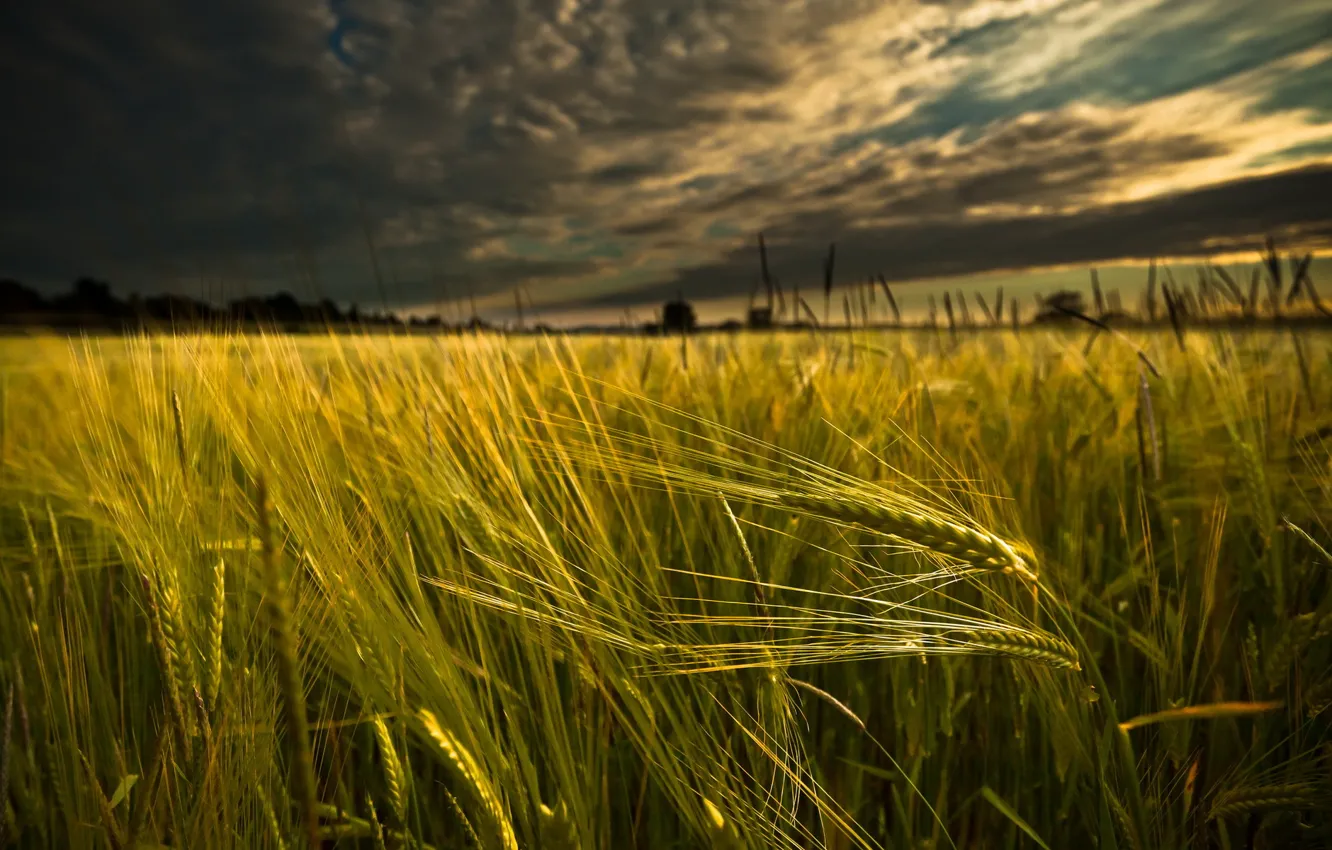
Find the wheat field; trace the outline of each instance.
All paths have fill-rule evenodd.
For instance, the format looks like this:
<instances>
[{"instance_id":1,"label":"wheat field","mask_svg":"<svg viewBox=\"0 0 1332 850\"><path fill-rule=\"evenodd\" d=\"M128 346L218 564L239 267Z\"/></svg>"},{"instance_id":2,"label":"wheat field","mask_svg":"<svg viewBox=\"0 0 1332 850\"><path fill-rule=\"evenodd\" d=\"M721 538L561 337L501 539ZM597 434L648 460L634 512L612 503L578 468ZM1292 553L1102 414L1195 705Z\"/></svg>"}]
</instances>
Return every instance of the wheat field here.
<instances>
[{"instance_id":1,"label":"wheat field","mask_svg":"<svg viewBox=\"0 0 1332 850\"><path fill-rule=\"evenodd\" d=\"M8 339L0 352L0 847L141 848L864 848L1311 848L1332 846L1332 336L1278 331L1102 334L1066 329L961 334L872 331L709 335L684 339L226 335Z\"/></svg>"}]
</instances>

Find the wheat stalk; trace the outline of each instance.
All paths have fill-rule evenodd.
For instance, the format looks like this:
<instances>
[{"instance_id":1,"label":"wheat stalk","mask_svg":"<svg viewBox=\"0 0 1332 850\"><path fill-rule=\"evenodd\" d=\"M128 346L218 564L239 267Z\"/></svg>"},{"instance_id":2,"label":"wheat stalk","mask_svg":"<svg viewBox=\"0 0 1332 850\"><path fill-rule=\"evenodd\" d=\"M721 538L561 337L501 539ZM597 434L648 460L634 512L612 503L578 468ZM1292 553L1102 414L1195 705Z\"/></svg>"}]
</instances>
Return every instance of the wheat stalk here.
<instances>
[{"instance_id":1,"label":"wheat stalk","mask_svg":"<svg viewBox=\"0 0 1332 850\"><path fill-rule=\"evenodd\" d=\"M269 621L274 646L288 740L292 751L292 782L297 801L301 808L309 846L314 850L321 846L318 835L317 792L304 694L299 667L297 643L292 624L289 579L278 566L270 522L270 505L265 480L261 477L257 482L256 499Z\"/></svg>"},{"instance_id":2,"label":"wheat stalk","mask_svg":"<svg viewBox=\"0 0 1332 850\"><path fill-rule=\"evenodd\" d=\"M275 810L269 798L257 782L254 786L254 791L260 802L273 839L278 850L287 850L287 845L283 837L283 831Z\"/></svg>"},{"instance_id":3,"label":"wheat stalk","mask_svg":"<svg viewBox=\"0 0 1332 850\"><path fill-rule=\"evenodd\" d=\"M6 846L8 827L7 808L9 777L9 764L11 755L13 712L15 697L15 685L11 682L7 690L3 717L3 721L0 725L0 847Z\"/></svg>"},{"instance_id":4,"label":"wheat stalk","mask_svg":"<svg viewBox=\"0 0 1332 850\"><path fill-rule=\"evenodd\" d=\"M168 729L163 725L157 728L151 749L152 753L146 771L142 774L143 784L137 796L138 801L130 815L127 843L131 847L137 847L137 839L156 801L157 791L167 756L167 742L169 735Z\"/></svg>"},{"instance_id":5,"label":"wheat stalk","mask_svg":"<svg viewBox=\"0 0 1332 850\"><path fill-rule=\"evenodd\" d=\"M77 753L83 765L103 822L106 829L108 844L115 850L125 847L125 837L119 823L116 819L112 808L94 768L89 760L82 751L78 749Z\"/></svg>"}]
</instances>

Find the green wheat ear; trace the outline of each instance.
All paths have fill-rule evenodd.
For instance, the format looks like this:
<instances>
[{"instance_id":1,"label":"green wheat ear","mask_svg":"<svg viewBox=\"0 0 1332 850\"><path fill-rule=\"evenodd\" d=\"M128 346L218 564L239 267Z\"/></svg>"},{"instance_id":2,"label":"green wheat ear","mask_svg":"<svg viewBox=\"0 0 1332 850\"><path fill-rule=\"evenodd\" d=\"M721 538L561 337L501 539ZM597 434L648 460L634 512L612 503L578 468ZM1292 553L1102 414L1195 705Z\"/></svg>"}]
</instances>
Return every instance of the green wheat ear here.
<instances>
[{"instance_id":1,"label":"green wheat ear","mask_svg":"<svg viewBox=\"0 0 1332 850\"><path fill-rule=\"evenodd\" d=\"M393 812L399 824L407 825L408 785L407 775L393 742L392 735L382 716L375 715L372 722L382 757L386 783Z\"/></svg>"},{"instance_id":2,"label":"green wheat ear","mask_svg":"<svg viewBox=\"0 0 1332 850\"><path fill-rule=\"evenodd\" d=\"M1265 810L1294 810L1325 809L1332 804L1332 796L1324 789L1310 783L1290 783L1284 784L1248 786L1229 789L1216 794L1207 818L1213 820L1242 815Z\"/></svg>"},{"instance_id":3,"label":"green wheat ear","mask_svg":"<svg viewBox=\"0 0 1332 850\"><path fill-rule=\"evenodd\" d=\"M417 711L418 719L430 740L444 757L447 763L462 782L467 785L488 816L492 829L504 850L518 850L516 836L506 808L500 796L473 756L450 731L443 728L433 713L425 709Z\"/></svg>"},{"instance_id":4,"label":"green wheat ear","mask_svg":"<svg viewBox=\"0 0 1332 850\"><path fill-rule=\"evenodd\" d=\"M970 644L1003 654L1035 661L1059 668L1081 670L1076 650L1066 642L1046 635L1029 632L990 630L977 630L964 633Z\"/></svg>"},{"instance_id":5,"label":"green wheat ear","mask_svg":"<svg viewBox=\"0 0 1332 850\"><path fill-rule=\"evenodd\" d=\"M812 495L782 496L781 503L820 516L828 516L841 521L860 525L940 554L955 558L979 569L996 570L1034 582L1038 579L1015 545L985 530L936 516L912 506L870 496L855 498L848 494L829 493Z\"/></svg>"},{"instance_id":6,"label":"green wheat ear","mask_svg":"<svg viewBox=\"0 0 1332 850\"><path fill-rule=\"evenodd\" d=\"M204 661L206 674L205 694L210 712L216 712L220 693L224 659L223 654L224 623L226 610L225 583L225 562L220 559L214 567L212 595L209 616L209 627L206 653Z\"/></svg>"}]
</instances>

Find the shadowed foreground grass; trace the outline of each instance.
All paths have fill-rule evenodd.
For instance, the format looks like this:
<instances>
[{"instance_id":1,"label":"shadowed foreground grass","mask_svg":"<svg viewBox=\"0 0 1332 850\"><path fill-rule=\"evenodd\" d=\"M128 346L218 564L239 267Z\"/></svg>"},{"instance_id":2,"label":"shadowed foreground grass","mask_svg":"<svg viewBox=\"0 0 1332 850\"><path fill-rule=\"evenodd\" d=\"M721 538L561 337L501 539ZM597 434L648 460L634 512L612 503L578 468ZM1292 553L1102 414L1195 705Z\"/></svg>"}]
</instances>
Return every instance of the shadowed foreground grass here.
<instances>
[{"instance_id":1,"label":"shadowed foreground grass","mask_svg":"<svg viewBox=\"0 0 1332 850\"><path fill-rule=\"evenodd\" d=\"M1332 529L1332 347L1326 337L1271 334L1114 337L1048 331L966 338L870 332L694 339L683 363L678 340L588 339L197 337L0 342L0 847L726 848L1329 847L1332 761Z\"/></svg>"}]
</instances>

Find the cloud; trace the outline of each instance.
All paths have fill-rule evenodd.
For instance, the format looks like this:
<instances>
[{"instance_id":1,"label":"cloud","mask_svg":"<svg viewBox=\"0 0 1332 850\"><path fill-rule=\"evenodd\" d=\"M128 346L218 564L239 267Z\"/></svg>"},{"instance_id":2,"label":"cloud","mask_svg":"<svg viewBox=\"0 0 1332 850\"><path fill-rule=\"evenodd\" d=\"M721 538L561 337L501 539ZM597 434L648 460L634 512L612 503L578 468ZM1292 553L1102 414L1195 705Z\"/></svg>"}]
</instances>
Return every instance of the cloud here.
<instances>
[{"instance_id":1,"label":"cloud","mask_svg":"<svg viewBox=\"0 0 1332 850\"><path fill-rule=\"evenodd\" d=\"M835 238L870 265L925 274L1021 267L1206 247L1211 239L1250 238L1262 228L1299 226L1310 240L1325 238L1325 216L1301 201L1295 169L1332 159L1331 65L1326 4L1297 0L1268 7L1225 0L1092 2L1088 0L703 0L450 0L248 0L210 5L128 0L111 8L91 0L50 0L0 11L0 111L13 121L0 140L0 273L59 287L82 272L104 275L126 290L195 286L194 278L225 278L252 290L305 285L342 301L378 299L367 235L394 303L409 306L472 293L482 305L511 303L517 285L539 303L638 302L677 290L746 292L753 276L735 245L764 229L774 250L805 256ZM1193 221L1157 220L1166 208Z\"/></svg>"},{"instance_id":2,"label":"cloud","mask_svg":"<svg viewBox=\"0 0 1332 850\"><path fill-rule=\"evenodd\" d=\"M1205 257L1239 251L1255 252L1262 246L1253 234L1273 231L1325 250L1332 247L1332 222L1327 218L1325 200L1332 191L1332 167L1314 166L1296 171L1240 180L1187 193L1112 205L1075 217L1052 214L964 219L941 223L905 222L897 227L858 231L847 228L837 239L837 283L848 283L882 273L890 282L915 281L1029 267L1032 256L1040 256L1043 266L1096 265L1127 258L1166 257ZM552 305L552 309L643 305L671 297L716 298L749 294L757 275L757 252L752 244L735 245L718 261L684 270L672 280L631 292L619 292ZM798 220L765 235L771 268L786 287L802 286L808 298L822 287L821 265L830 240L817 237L817 220Z\"/></svg>"}]
</instances>

